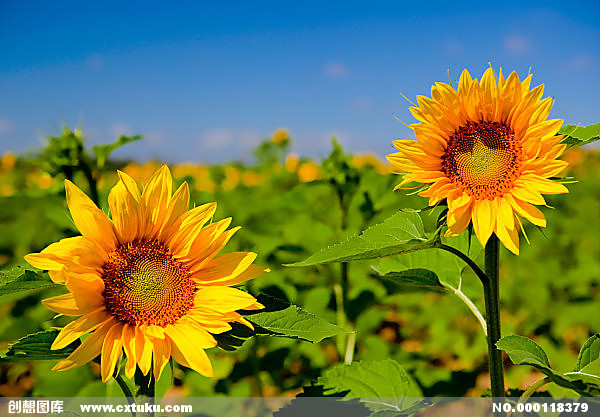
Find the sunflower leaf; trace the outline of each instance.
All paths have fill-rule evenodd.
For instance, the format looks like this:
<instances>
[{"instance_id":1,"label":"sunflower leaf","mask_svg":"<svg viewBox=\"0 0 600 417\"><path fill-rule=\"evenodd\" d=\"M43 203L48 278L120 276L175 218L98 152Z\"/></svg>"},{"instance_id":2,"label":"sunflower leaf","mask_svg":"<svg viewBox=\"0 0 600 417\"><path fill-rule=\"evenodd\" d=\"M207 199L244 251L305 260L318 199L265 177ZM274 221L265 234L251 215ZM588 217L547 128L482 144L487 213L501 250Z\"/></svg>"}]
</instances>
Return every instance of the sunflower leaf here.
<instances>
[{"instance_id":1,"label":"sunflower leaf","mask_svg":"<svg viewBox=\"0 0 600 417\"><path fill-rule=\"evenodd\" d=\"M445 292L446 290L435 273L427 269L416 268L399 271L395 271L384 273L374 267L372 267L377 274L375 277L380 280L387 290L389 294L422 291Z\"/></svg>"},{"instance_id":2,"label":"sunflower leaf","mask_svg":"<svg viewBox=\"0 0 600 417\"><path fill-rule=\"evenodd\" d=\"M575 125L566 125L561 128L558 133L565 135L562 143L567 145L567 148L578 146L582 146L600 140L600 123L595 124L583 127Z\"/></svg>"},{"instance_id":3,"label":"sunflower leaf","mask_svg":"<svg viewBox=\"0 0 600 417\"><path fill-rule=\"evenodd\" d=\"M362 361L336 366L325 371L322 376L318 378L314 384L305 388L305 392L310 394L319 393L324 396L336 396L361 397L361 401L373 412L388 411L401 412L405 410L417 411L413 408L416 404L421 404L420 408L427 406L414 398L422 395L421 391L401 365L392 359L386 359L379 361Z\"/></svg>"},{"instance_id":4,"label":"sunflower leaf","mask_svg":"<svg viewBox=\"0 0 600 417\"><path fill-rule=\"evenodd\" d=\"M452 253L436 248L424 251L417 251L380 259L378 263L371 268L377 273L375 277L381 280L390 294L398 292L417 291L421 290L443 292L449 288L456 290L460 288L462 274L467 266L465 262ZM457 249L475 259L480 255L482 248L478 242L470 246L469 236L464 233L457 237L443 237L442 242Z\"/></svg>"},{"instance_id":5,"label":"sunflower leaf","mask_svg":"<svg viewBox=\"0 0 600 417\"><path fill-rule=\"evenodd\" d=\"M435 241L428 239L425 234L422 221L418 214L407 212L398 212L381 223L370 227L361 233L350 237L341 242L322 249L305 260L287 265L297 267L359 260L372 259L404 253L434 246Z\"/></svg>"},{"instance_id":6,"label":"sunflower leaf","mask_svg":"<svg viewBox=\"0 0 600 417\"><path fill-rule=\"evenodd\" d=\"M0 297L10 294L19 293L25 293L22 295L35 292L42 289L57 287L60 285L52 282L47 273L42 272L32 267L17 266L9 270L0 271Z\"/></svg>"},{"instance_id":7,"label":"sunflower leaf","mask_svg":"<svg viewBox=\"0 0 600 417\"><path fill-rule=\"evenodd\" d=\"M255 325L255 330L257 334L288 337L308 341L313 343L317 343L326 338L335 336L340 334L347 333L347 331L313 314L306 311L295 305L286 302L278 298L269 295L261 294L257 298L260 303L267 307L262 310L249 312L245 311L243 313L245 318Z\"/></svg>"},{"instance_id":8,"label":"sunflower leaf","mask_svg":"<svg viewBox=\"0 0 600 417\"><path fill-rule=\"evenodd\" d=\"M580 350L574 371L579 371L600 357L600 334L596 334L588 339L584 344Z\"/></svg>"},{"instance_id":9,"label":"sunflower leaf","mask_svg":"<svg viewBox=\"0 0 600 417\"><path fill-rule=\"evenodd\" d=\"M518 365L528 365L537 369L549 377L555 383L560 386L571 389L585 396L596 396L600 395L600 377L592 374L584 373L578 371L565 373L562 373L551 368L546 353L537 343L530 339L522 336L513 335L502 338L495 345L501 350L506 351L512 362Z\"/></svg>"},{"instance_id":10,"label":"sunflower leaf","mask_svg":"<svg viewBox=\"0 0 600 417\"><path fill-rule=\"evenodd\" d=\"M58 350L50 350L51 346L60 331L57 330L48 330L28 335L20 339L9 347L8 351L0 357L0 363L40 360L54 360L66 358L80 345L79 339L66 347Z\"/></svg>"}]
</instances>

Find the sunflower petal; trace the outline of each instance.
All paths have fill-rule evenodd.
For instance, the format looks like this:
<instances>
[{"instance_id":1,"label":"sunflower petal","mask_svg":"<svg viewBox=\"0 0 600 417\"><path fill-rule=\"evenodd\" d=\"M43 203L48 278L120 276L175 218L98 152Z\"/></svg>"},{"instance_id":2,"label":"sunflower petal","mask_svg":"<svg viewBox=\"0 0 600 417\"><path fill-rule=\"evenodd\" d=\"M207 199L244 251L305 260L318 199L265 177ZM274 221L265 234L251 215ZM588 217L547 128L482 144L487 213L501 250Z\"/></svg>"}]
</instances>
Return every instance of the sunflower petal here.
<instances>
[{"instance_id":1,"label":"sunflower petal","mask_svg":"<svg viewBox=\"0 0 600 417\"><path fill-rule=\"evenodd\" d=\"M69 180L65 180L65 184L67 203L74 222L77 228L83 235L96 243L108 253L112 251L116 246L117 240L112 223L106 215L93 203L91 199Z\"/></svg>"},{"instance_id":2,"label":"sunflower petal","mask_svg":"<svg viewBox=\"0 0 600 417\"><path fill-rule=\"evenodd\" d=\"M54 341L51 347L52 350L62 349L83 335L89 333L108 321L113 320L113 319L107 312L104 307L87 314L72 322L63 328Z\"/></svg>"},{"instance_id":3,"label":"sunflower petal","mask_svg":"<svg viewBox=\"0 0 600 417\"><path fill-rule=\"evenodd\" d=\"M61 361L51 369L54 371L62 371L71 369L88 363L101 353L103 344L105 337L109 330L111 328L115 325L116 321L111 319L100 326L76 349L65 359Z\"/></svg>"},{"instance_id":4,"label":"sunflower petal","mask_svg":"<svg viewBox=\"0 0 600 417\"><path fill-rule=\"evenodd\" d=\"M103 382L107 382L113 375L116 363L118 359L121 355L123 342L122 339L122 323L117 323L111 327L107 333L102 347L101 366L101 376Z\"/></svg>"}]
</instances>

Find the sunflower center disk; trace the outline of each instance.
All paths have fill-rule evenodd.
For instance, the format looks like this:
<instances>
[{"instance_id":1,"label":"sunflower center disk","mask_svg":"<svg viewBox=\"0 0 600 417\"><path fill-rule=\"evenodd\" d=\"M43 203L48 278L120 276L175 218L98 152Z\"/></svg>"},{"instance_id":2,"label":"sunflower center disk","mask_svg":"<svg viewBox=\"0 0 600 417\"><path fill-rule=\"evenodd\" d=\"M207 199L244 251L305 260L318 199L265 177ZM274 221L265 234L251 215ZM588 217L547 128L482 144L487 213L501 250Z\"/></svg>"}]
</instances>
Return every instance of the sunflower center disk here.
<instances>
[{"instance_id":1,"label":"sunflower center disk","mask_svg":"<svg viewBox=\"0 0 600 417\"><path fill-rule=\"evenodd\" d=\"M104 295L106 308L118 321L132 325L146 324L164 326L173 323L185 314L193 305L195 286L186 267L172 257L167 249L157 241L134 241L120 246L110 254L103 268L103 279L105 283Z\"/></svg>"},{"instance_id":2,"label":"sunflower center disk","mask_svg":"<svg viewBox=\"0 0 600 417\"><path fill-rule=\"evenodd\" d=\"M452 182L458 185L471 196L477 199L492 199L503 194L512 187L513 182L518 176L520 172L522 149L515 139L513 131L506 125L496 122L482 122L478 123L470 123L459 128L450 138L445 153L442 158L442 170Z\"/></svg>"}]
</instances>

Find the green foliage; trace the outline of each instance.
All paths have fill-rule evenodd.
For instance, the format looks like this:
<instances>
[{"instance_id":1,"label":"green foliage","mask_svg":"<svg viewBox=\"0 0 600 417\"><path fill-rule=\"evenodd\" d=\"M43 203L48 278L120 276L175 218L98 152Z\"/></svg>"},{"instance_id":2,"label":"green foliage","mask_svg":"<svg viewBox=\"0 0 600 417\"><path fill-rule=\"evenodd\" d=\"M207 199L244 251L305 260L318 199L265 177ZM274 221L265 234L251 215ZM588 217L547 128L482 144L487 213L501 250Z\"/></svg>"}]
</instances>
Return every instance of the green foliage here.
<instances>
[{"instance_id":1,"label":"green foliage","mask_svg":"<svg viewBox=\"0 0 600 417\"><path fill-rule=\"evenodd\" d=\"M543 349L536 343L532 340L522 336L512 335L503 338L496 344L499 349L506 351L513 363L520 365L528 365L537 369L549 377L553 382L562 387L571 389L582 395L589 396L596 396L600 395L600 377L593 375L577 371L564 373L554 370L551 366L547 356ZM587 351L591 346L585 346ZM576 368L580 366L579 359ZM583 356L588 355L584 352Z\"/></svg>"},{"instance_id":2,"label":"green foliage","mask_svg":"<svg viewBox=\"0 0 600 417\"><path fill-rule=\"evenodd\" d=\"M561 143L567 144L567 148L589 144L600 140L600 123L595 124L583 127L575 125L565 125L559 130L558 134L566 135Z\"/></svg>"},{"instance_id":3,"label":"green foliage","mask_svg":"<svg viewBox=\"0 0 600 417\"><path fill-rule=\"evenodd\" d=\"M130 136L121 135L114 143L105 145L97 145L92 148L94 153L96 157L96 161L99 168L102 168L105 164L112 152L118 148L128 143L140 140L144 137L140 135Z\"/></svg>"},{"instance_id":4,"label":"green foliage","mask_svg":"<svg viewBox=\"0 0 600 417\"><path fill-rule=\"evenodd\" d=\"M380 224L371 227L359 234L352 236L341 242L330 246L319 251L303 261L288 265L297 267L360 260L373 259L426 248L434 246L434 241L428 240L424 232L422 220L418 214L407 212L398 212Z\"/></svg>"},{"instance_id":5,"label":"green foliage","mask_svg":"<svg viewBox=\"0 0 600 417\"><path fill-rule=\"evenodd\" d=\"M18 266L5 271L0 271L0 297L13 294L18 293L22 296L36 292L40 290L57 287L59 286L51 281L47 273L43 273L35 268L29 267Z\"/></svg>"},{"instance_id":6,"label":"green foliage","mask_svg":"<svg viewBox=\"0 0 600 417\"><path fill-rule=\"evenodd\" d=\"M377 361L361 361L350 364L336 366L324 372L322 376L318 378L315 384L306 389L309 394L318 391L327 396L339 396L360 397L367 407L374 412L389 411L402 412L414 406L416 402L415 397L419 397L423 394L408 374L400 364L391 359Z\"/></svg>"},{"instance_id":7,"label":"green foliage","mask_svg":"<svg viewBox=\"0 0 600 417\"><path fill-rule=\"evenodd\" d=\"M177 183L189 181L192 205L215 201L219 203L216 219L232 216L234 225L243 225L224 250L257 252L257 262L273 271L244 285L254 294L266 293L284 301L280 310L244 315L255 324L256 332L234 322L232 331L217 336L220 348L207 351L216 373L211 379L175 365L174 372L175 388L168 379L161 379L161 392L198 396L226 396L294 395L345 360L337 346L338 301L332 289L339 280L342 260L353 260L348 265L347 316L356 337L355 362L395 360L426 395L480 395L483 390L479 383L486 371L487 350L481 329L454 295L458 289L477 306L483 306L480 282L458 257L439 249L405 251L412 246L428 245L437 230L440 210L419 211L427 203L422 197L392 191L399 177L385 173L381 165L362 165L339 146L319 168L319 180L303 183L294 169L282 164L287 144L267 145L258 161L250 165L241 163L171 168ZM547 203L556 209L541 208L549 223L542 236L536 227L523 223L532 245L522 242L518 258L501 249L501 285L503 333L533 335L550 358L557 381L566 381L588 396L594 381L583 381L584 374L597 374L597 343L594 337L584 345L585 340L600 330L598 307L600 267L600 242L595 231L600 230L600 176L600 154L587 147L567 156L578 182L570 187L570 195L548 196ZM62 182L63 169L50 187L37 186L41 175L39 159L19 158L14 170L0 169L0 263L5 270L22 262L23 255L38 251L61 238L78 235L67 213ZM1 274L0 287L11 292L1 296L0 338L5 347L29 333L54 330L72 321L70 317L57 316L40 303L42 299L63 292L42 272L26 266L31 273ZM9 362L10 354L1 364L2 388L15 395L51 395L62 392L57 386L71 378L70 395L116 395L118 388L99 382L95 367L86 366L59 374L49 371L57 360ZM110 159L100 169L93 154L86 161L98 185L98 196L105 212L109 189L116 181L115 169L123 169L139 180L163 163L116 163ZM458 249L477 261L482 247L465 233L458 238L442 238L442 242ZM507 385L519 386L537 370L529 365L506 367ZM76 140L57 154L56 162L66 166L80 162ZM71 179L90 195L88 178L79 168ZM552 395L573 395L574 391L552 383L546 387ZM310 268L284 268L283 264L306 263ZM243 182L248 172L260 178L254 183ZM378 411L378 416L400 414L396 409ZM404 224L386 231L387 222ZM231 171L239 174L238 182L231 182ZM572 135L587 141L578 128ZM558 372L575 368L575 374ZM583 345L577 367L578 348ZM251 337L256 334L281 337ZM25 382L35 378L35 387Z\"/></svg>"},{"instance_id":8,"label":"green foliage","mask_svg":"<svg viewBox=\"0 0 600 417\"><path fill-rule=\"evenodd\" d=\"M330 323L323 319L300 308L298 306L292 305L274 297L262 294L264 295L258 297L259 301L265 305L267 309L254 313L247 314L246 318L258 327L256 330L258 334L263 334L275 336L282 336L299 339L315 343L322 341L323 339L345 333L344 329Z\"/></svg>"},{"instance_id":9,"label":"green foliage","mask_svg":"<svg viewBox=\"0 0 600 417\"><path fill-rule=\"evenodd\" d=\"M77 347L80 343L77 341L64 348L57 350L51 350L50 348L59 331L55 330L48 330L26 336L11 345L6 353L0 357L0 363L31 361L40 360L52 360L63 359L70 355Z\"/></svg>"},{"instance_id":10,"label":"green foliage","mask_svg":"<svg viewBox=\"0 0 600 417\"><path fill-rule=\"evenodd\" d=\"M60 136L49 136L48 143L44 151L41 155L41 159L43 164L43 168L52 175L55 176L61 173L68 173L71 177L78 168L87 157L85 154L84 144L85 138L80 127L73 130L64 125Z\"/></svg>"},{"instance_id":11,"label":"green foliage","mask_svg":"<svg viewBox=\"0 0 600 417\"><path fill-rule=\"evenodd\" d=\"M400 271L389 272L384 274L379 273L377 278L380 279L390 294L417 291L431 291L443 293L447 290L442 284L436 274L430 270L417 268L413 269L408 269Z\"/></svg>"},{"instance_id":12,"label":"green foliage","mask_svg":"<svg viewBox=\"0 0 600 417\"><path fill-rule=\"evenodd\" d=\"M580 371L588 365L600 357L600 335L596 334L588 339L582 347L579 353L575 367L573 371Z\"/></svg>"}]
</instances>

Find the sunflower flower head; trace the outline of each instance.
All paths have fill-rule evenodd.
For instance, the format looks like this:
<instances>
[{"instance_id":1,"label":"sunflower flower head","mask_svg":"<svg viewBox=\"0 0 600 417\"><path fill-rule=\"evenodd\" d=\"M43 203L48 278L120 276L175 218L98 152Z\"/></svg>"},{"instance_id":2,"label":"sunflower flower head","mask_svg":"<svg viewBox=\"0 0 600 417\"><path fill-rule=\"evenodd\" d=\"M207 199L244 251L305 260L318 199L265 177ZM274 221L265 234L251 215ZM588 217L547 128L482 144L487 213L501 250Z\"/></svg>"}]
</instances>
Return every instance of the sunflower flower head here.
<instances>
[{"instance_id":1,"label":"sunflower flower head","mask_svg":"<svg viewBox=\"0 0 600 417\"><path fill-rule=\"evenodd\" d=\"M515 71L504 79L501 68L497 78L491 67L485 71L480 81L472 78L466 69L461 75L457 89L446 83L435 83L431 90L431 98L418 95L417 104L409 110L419 122L410 126L418 140L398 140L393 143L399 152L386 156L395 171L405 176L397 188L411 182L424 183L424 189L418 194L429 199L429 205L434 205L445 199L448 205L447 222L448 227L447 236L457 236L471 223L480 242L484 246L493 232L512 253L519 254L519 232L522 228L521 218L525 218L538 227L546 227L545 217L535 205L545 205L543 194L568 193L567 187L550 179L561 173L568 164L557 159L567 146L561 143L563 137L557 133L564 121L559 119L547 120L552 104L552 98L542 99L544 85L530 89L532 74L521 81Z\"/></svg>"},{"instance_id":2,"label":"sunflower flower head","mask_svg":"<svg viewBox=\"0 0 600 417\"><path fill-rule=\"evenodd\" d=\"M80 316L62 329L52 345L52 349L61 349L86 334L91 333L71 355L57 364L53 370L66 370L85 364L101 354L101 375L104 382L112 377L117 362L123 353L127 358L125 374L132 378L137 366L146 376L151 370L157 380L170 358L206 376L212 376L212 367L205 350L218 344L212 335L228 331L233 321L253 326L236 311L263 308L252 295L231 286L262 275L269 270L252 263L258 255L250 252L234 252L217 256L239 227L228 229L232 218L212 222L217 203L205 204L189 210L189 190L186 182L172 194L172 178L168 168L164 166L155 172L141 193L132 177L119 171L119 181L109 194L109 204L112 220L70 181L65 181L67 203L75 224L82 235L64 239L45 248L42 252L29 254L24 258L33 266L47 270L52 280L66 285L68 293L42 301L49 309L67 316Z\"/></svg>"}]
</instances>

